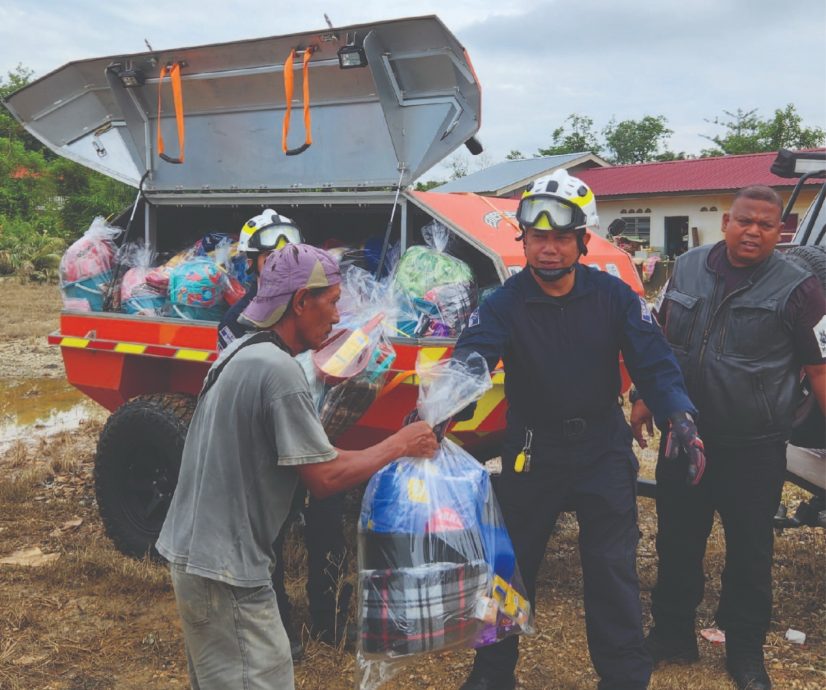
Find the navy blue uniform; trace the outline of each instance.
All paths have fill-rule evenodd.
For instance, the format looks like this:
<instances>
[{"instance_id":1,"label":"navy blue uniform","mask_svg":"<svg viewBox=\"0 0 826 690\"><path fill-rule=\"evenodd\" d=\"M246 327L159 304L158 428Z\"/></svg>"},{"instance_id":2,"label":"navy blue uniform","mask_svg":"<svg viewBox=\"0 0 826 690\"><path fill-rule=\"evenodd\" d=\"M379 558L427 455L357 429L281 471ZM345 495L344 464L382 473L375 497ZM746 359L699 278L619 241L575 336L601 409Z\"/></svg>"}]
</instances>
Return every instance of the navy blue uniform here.
<instances>
[{"instance_id":1,"label":"navy blue uniform","mask_svg":"<svg viewBox=\"0 0 826 690\"><path fill-rule=\"evenodd\" d=\"M219 324L218 331L218 349L223 350L232 342L236 339L241 337L250 330L237 322L241 314L251 301L257 295L257 280L254 280L243 297L237 302L227 311Z\"/></svg>"},{"instance_id":2,"label":"navy blue uniform","mask_svg":"<svg viewBox=\"0 0 826 690\"><path fill-rule=\"evenodd\" d=\"M501 357L505 367L505 389L509 407L502 457L503 473L493 481L530 600L534 603L536 575L558 514L564 509L575 509L579 524L589 650L603 689L637 689L647 687L652 665L644 647L635 553L639 536L636 509L637 461L631 449L632 436L618 403L621 383L619 359L621 353L632 378L660 422L676 411L693 411L677 362L643 300L622 281L608 274L577 264L574 289L562 298L549 297L542 291L528 268L511 278L482 305L458 340L455 357L473 350L485 357L491 370ZM518 658L518 637L476 651L475 669L494 680L511 676ZM530 470L516 473L513 462L524 446L529 429L532 435Z\"/></svg>"}]
</instances>

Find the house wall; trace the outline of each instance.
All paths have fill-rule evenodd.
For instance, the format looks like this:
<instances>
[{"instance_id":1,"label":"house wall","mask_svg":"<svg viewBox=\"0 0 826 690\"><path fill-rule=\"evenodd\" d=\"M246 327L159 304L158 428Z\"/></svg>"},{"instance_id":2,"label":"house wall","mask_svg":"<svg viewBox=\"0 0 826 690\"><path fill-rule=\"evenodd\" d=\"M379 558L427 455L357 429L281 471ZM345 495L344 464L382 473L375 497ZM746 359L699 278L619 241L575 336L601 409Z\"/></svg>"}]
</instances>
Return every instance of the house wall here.
<instances>
[{"instance_id":1,"label":"house wall","mask_svg":"<svg viewBox=\"0 0 826 690\"><path fill-rule=\"evenodd\" d=\"M691 228L697 227L700 244L714 243L722 239L722 214L728 210L733 200L734 193L721 193L719 194L667 196L652 196L617 199L602 199L597 196L597 202L601 233L606 235L608 227L613 220L623 217L650 216L650 246L657 251L663 251L665 244L665 218L675 216L688 216L689 242L691 247ZM801 218L814 198L816 189L801 191L792 211ZM791 190L780 191L781 196L786 202ZM646 209L650 209L650 213L645 213ZM717 210L700 210L704 208ZM636 213L640 209L644 213Z\"/></svg>"}]
</instances>

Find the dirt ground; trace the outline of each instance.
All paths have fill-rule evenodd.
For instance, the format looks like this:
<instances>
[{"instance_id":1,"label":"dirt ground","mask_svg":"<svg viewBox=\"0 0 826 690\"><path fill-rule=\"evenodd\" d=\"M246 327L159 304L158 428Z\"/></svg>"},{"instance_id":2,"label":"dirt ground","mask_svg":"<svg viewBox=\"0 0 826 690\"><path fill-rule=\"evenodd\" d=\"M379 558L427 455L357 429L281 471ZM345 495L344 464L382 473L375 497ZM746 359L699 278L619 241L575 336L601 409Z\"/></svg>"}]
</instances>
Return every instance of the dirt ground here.
<instances>
[{"instance_id":1,"label":"dirt ground","mask_svg":"<svg viewBox=\"0 0 826 690\"><path fill-rule=\"evenodd\" d=\"M166 569L161 565L124 558L110 546L97 515L92 480L95 443L106 415L92 411L79 429L42 438L35 429L26 440L16 442L0 456L0 560L24 548L36 547L53 560L38 566L0 565L0 690L89 690L120 689L149 690L188 687L180 628ZM804 527L777 536L774 573L775 609L765 655L776 688L826 688L826 534ZM586 648L576 521L566 513L552 539L539 580L537 634L522 641L523 652L518 671L520 689L582 689L597 686ZM57 328L59 300L55 286L26 286L7 280L3 323L0 327L0 387L33 383L26 394L36 398L44 388L36 380L64 375L58 351L45 345L45 334ZM315 690L353 688L354 654L306 639L306 656L296 667L296 687ZM469 668L473 652L465 651L426 657L404 668L386 687L404 690L447 690L458 687ZM655 690L733 688L724 675L724 648L700 640L702 660L693 666L667 666L656 669L651 686ZM646 622L656 573L654 502L640 498L641 541L638 560ZM706 598L699 610L699 627L712 626L725 545L718 524L708 545ZM298 526L294 527L287 553L288 588L297 606L297 621L308 620L303 597L305 558ZM806 645L793 645L783 638L788 627L807 633ZM792 504L805 494L787 486L785 499ZM644 472L651 474L653 452L642 453Z\"/></svg>"}]
</instances>

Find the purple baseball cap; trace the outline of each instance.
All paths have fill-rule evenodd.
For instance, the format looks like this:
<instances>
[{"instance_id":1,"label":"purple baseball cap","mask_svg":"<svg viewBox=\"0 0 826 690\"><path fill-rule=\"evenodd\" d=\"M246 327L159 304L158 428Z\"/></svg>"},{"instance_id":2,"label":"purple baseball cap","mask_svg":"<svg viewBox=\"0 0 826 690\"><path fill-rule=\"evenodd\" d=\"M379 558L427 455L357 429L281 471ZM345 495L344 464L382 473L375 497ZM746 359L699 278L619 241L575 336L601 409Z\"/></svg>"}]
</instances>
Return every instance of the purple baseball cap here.
<instances>
[{"instance_id":1,"label":"purple baseball cap","mask_svg":"<svg viewBox=\"0 0 826 690\"><path fill-rule=\"evenodd\" d=\"M258 292L239 317L239 323L261 329L270 328L282 318L293 295L298 289L328 287L341 282L340 270L337 262L330 254L323 250L307 244L288 244L283 249L273 252L267 259L258 280Z\"/></svg>"}]
</instances>

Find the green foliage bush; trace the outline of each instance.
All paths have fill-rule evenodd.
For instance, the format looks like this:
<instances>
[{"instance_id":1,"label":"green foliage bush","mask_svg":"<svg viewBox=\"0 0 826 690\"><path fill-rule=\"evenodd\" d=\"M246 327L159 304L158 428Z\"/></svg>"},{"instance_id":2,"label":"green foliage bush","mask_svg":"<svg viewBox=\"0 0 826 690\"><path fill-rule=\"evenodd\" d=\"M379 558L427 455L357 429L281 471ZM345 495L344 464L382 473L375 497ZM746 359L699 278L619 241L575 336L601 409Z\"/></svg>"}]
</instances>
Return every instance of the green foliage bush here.
<instances>
[{"instance_id":1,"label":"green foliage bush","mask_svg":"<svg viewBox=\"0 0 826 690\"><path fill-rule=\"evenodd\" d=\"M96 216L110 217L126 208L134 201L135 191L126 185L65 159L59 158L28 134L4 108L0 107L0 275L16 273L31 280L56 280L60 257L67 246L82 235ZM5 96L30 82L32 72L20 65L5 78L0 77L0 97Z\"/></svg>"}]
</instances>

